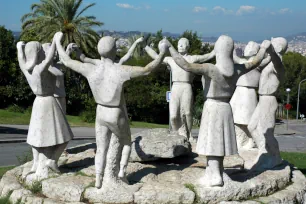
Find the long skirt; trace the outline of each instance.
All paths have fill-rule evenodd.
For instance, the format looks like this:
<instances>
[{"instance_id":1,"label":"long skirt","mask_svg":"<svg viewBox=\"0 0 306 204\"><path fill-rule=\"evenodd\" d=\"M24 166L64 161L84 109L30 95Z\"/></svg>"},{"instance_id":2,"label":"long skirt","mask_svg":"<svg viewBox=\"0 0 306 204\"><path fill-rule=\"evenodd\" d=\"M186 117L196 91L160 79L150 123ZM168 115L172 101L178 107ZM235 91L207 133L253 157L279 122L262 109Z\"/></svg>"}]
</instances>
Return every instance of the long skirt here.
<instances>
[{"instance_id":1,"label":"long skirt","mask_svg":"<svg viewBox=\"0 0 306 204\"><path fill-rule=\"evenodd\" d=\"M65 143L69 141L74 137L70 127L67 121L64 113L59 104L53 96L36 96L33 105L30 123L28 132L27 143L32 146L37 147L47 147Z\"/></svg>"},{"instance_id":2,"label":"long skirt","mask_svg":"<svg viewBox=\"0 0 306 204\"><path fill-rule=\"evenodd\" d=\"M198 154L209 156L226 156L233 155L238 153L237 146L234 124L231 106L228 102L224 102L211 99L207 99L204 105L203 110L200 128L198 140L196 150Z\"/></svg>"},{"instance_id":3,"label":"long skirt","mask_svg":"<svg viewBox=\"0 0 306 204\"><path fill-rule=\"evenodd\" d=\"M254 112L258 102L257 95L255 88L251 88L239 86L237 86L235 91L232 97L230 102L232 109L233 113L234 123L237 124L248 125L251 118Z\"/></svg>"}]
</instances>

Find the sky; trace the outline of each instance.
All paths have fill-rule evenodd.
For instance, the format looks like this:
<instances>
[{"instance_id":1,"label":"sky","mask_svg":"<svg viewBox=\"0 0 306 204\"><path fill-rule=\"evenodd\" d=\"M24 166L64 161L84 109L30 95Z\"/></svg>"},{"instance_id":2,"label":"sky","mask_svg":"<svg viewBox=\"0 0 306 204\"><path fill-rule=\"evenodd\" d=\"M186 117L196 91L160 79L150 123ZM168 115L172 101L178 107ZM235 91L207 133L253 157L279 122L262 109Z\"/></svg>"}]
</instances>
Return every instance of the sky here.
<instances>
[{"instance_id":1,"label":"sky","mask_svg":"<svg viewBox=\"0 0 306 204\"><path fill-rule=\"evenodd\" d=\"M119 31L130 31L155 32L161 29L165 32L177 33L179 34L187 30L197 31L200 36L211 37L217 37L222 34L230 35L234 40L242 41L271 39L271 37L284 36L306 32L306 0L84 0L84 7L90 3L97 3L94 7L90 8L85 15L95 15L98 21L103 21L104 25L96 30L105 29ZM0 0L0 24L13 31L21 31L21 17L30 11L31 4L40 2L37 0Z\"/></svg>"}]
</instances>

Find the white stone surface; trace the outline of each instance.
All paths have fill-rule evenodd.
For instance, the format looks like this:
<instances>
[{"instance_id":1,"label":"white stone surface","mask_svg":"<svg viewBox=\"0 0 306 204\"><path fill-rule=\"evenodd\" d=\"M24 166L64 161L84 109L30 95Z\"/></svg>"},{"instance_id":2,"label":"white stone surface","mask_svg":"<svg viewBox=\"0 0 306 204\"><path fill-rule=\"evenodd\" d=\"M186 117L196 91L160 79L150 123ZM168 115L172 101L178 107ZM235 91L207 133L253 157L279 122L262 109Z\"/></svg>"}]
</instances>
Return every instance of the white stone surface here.
<instances>
[{"instance_id":1,"label":"white stone surface","mask_svg":"<svg viewBox=\"0 0 306 204\"><path fill-rule=\"evenodd\" d=\"M229 101L235 89L236 84L239 77L252 69L256 68L260 63L264 57L265 52L272 44L268 41L264 41L261 46L261 49L251 62L239 65L234 65L232 54L234 49L234 41L229 37L224 35L219 37L215 45L214 50L216 57L216 65L210 64L206 64L198 65L190 63L183 58L168 42L170 52L175 62L183 69L198 74L203 75L205 79L203 84L204 90L204 96L208 99L204 105L197 147L197 152L208 156L208 165L206 170L205 181L207 186L223 186L223 181L222 175L223 169L223 157L226 155L236 154L237 152L236 137L234 129L234 125L232 112Z\"/></svg>"},{"instance_id":2,"label":"white stone surface","mask_svg":"<svg viewBox=\"0 0 306 204\"><path fill-rule=\"evenodd\" d=\"M140 204L152 204L169 203L173 203L190 204L194 203L195 197L195 193L190 190L182 185L177 184L169 182L164 183L160 182L153 182L145 185L137 192L134 195L134 202Z\"/></svg>"},{"instance_id":3,"label":"white stone surface","mask_svg":"<svg viewBox=\"0 0 306 204\"><path fill-rule=\"evenodd\" d=\"M95 179L91 177L79 176L59 176L61 177L53 178L49 179L42 182L42 193L49 198L58 200L62 201L77 202L81 201L82 197L82 194L88 186L93 185L94 180Z\"/></svg>"},{"instance_id":4,"label":"white stone surface","mask_svg":"<svg viewBox=\"0 0 306 204\"><path fill-rule=\"evenodd\" d=\"M40 180L48 177L48 167L58 172L57 162L60 155L64 150L63 145L72 139L73 135L60 105L55 99L53 95L55 93L56 85L56 73L48 70L50 69L53 62L55 51L55 43L53 42L49 49L44 51L40 43L38 42L30 42L26 44L23 42L18 42L17 45L19 65L29 84L33 92L36 96L33 106L32 111L28 134L27 141L32 147L34 161L31 171L34 175L30 176L36 180Z\"/></svg>"},{"instance_id":5,"label":"white stone surface","mask_svg":"<svg viewBox=\"0 0 306 204\"><path fill-rule=\"evenodd\" d=\"M256 144L259 149L259 152L253 168L259 170L272 168L277 165L281 162L281 160L278 143L274 136L275 120L275 116L278 105L276 98L274 95L283 79L285 70L282 61L282 56L286 51L288 46L287 41L283 38L272 38L271 42L273 46L268 49L268 53L270 54L271 58L271 62L262 70L260 79L259 84L259 102L253 115L250 121L248 128Z\"/></svg>"},{"instance_id":6,"label":"white stone surface","mask_svg":"<svg viewBox=\"0 0 306 204\"><path fill-rule=\"evenodd\" d=\"M192 85L194 78L194 74L183 69L174 61L172 57L167 57L163 60L169 67L171 71L173 84L171 91L170 110L170 119L172 130L176 133L183 125L187 130L187 134L183 136L189 138L191 133L193 118L192 114L193 110L193 96ZM178 51L188 62L193 63L202 63L207 61L214 57L214 53L203 55L189 55L188 50L190 46L189 44L189 40L185 38L181 38L178 42ZM158 56L153 49L146 45L145 49L149 56L150 56L154 59Z\"/></svg>"},{"instance_id":7,"label":"white stone surface","mask_svg":"<svg viewBox=\"0 0 306 204\"><path fill-rule=\"evenodd\" d=\"M190 145L186 137L180 135L174 134L169 134L169 131L166 129L149 129L132 135L132 149L130 159L130 161L152 161L157 160L161 158L172 158L190 153L191 149Z\"/></svg>"}]
</instances>

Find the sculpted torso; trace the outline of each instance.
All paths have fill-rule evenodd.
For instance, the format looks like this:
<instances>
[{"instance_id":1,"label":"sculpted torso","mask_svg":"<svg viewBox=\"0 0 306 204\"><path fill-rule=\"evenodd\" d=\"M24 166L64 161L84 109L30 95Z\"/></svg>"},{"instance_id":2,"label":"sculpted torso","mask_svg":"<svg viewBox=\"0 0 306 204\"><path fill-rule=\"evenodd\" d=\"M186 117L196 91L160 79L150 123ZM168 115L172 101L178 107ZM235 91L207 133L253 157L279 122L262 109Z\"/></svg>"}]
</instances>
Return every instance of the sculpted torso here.
<instances>
[{"instance_id":1,"label":"sculpted torso","mask_svg":"<svg viewBox=\"0 0 306 204\"><path fill-rule=\"evenodd\" d=\"M166 61L169 66L171 67L172 77L172 81L175 82L187 82L192 83L194 79L194 74L190 72L188 72L184 70L176 64L172 57L166 57L164 61ZM184 57L189 63L193 63L191 56L184 56Z\"/></svg>"},{"instance_id":2,"label":"sculpted torso","mask_svg":"<svg viewBox=\"0 0 306 204\"><path fill-rule=\"evenodd\" d=\"M236 85L239 86L253 88L257 88L259 85L260 73L258 69L255 69L245 74L240 77L239 78Z\"/></svg>"},{"instance_id":3,"label":"sculpted torso","mask_svg":"<svg viewBox=\"0 0 306 204\"><path fill-rule=\"evenodd\" d=\"M284 76L285 69L281 69L275 70L274 66L272 62L270 62L263 70L261 74L261 77L259 83L259 89L258 93L261 95L274 95L277 90Z\"/></svg>"},{"instance_id":4,"label":"sculpted torso","mask_svg":"<svg viewBox=\"0 0 306 204\"><path fill-rule=\"evenodd\" d=\"M55 81L56 79L54 75L53 75L47 70L40 72L40 71L36 69L39 68L39 64L38 66L35 66L31 74L27 71L24 71L26 78L32 90L35 95L53 95L55 88Z\"/></svg>"},{"instance_id":5,"label":"sculpted torso","mask_svg":"<svg viewBox=\"0 0 306 204\"><path fill-rule=\"evenodd\" d=\"M123 85L124 82L130 79L129 72L120 68L120 65L115 64L107 62L102 62L97 65L95 69L91 71L87 78L94 97L96 102L96 103L107 106L117 106L122 105L124 101L122 97Z\"/></svg>"}]
</instances>

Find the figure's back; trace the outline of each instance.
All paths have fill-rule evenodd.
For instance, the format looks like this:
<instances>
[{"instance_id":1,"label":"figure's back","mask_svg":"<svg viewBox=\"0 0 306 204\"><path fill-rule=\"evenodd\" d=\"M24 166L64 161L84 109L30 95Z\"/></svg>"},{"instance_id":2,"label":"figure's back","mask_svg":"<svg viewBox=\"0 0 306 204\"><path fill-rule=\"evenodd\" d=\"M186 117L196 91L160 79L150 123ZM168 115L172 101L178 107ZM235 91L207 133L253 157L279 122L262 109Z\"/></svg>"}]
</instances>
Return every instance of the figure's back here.
<instances>
[{"instance_id":1,"label":"figure's back","mask_svg":"<svg viewBox=\"0 0 306 204\"><path fill-rule=\"evenodd\" d=\"M261 95L274 95L277 90L284 76L284 74L285 70L283 68L279 69L276 70L274 67L273 62L270 62L263 70L261 73L261 75L259 83L259 89L258 93Z\"/></svg>"},{"instance_id":2,"label":"figure's back","mask_svg":"<svg viewBox=\"0 0 306 204\"><path fill-rule=\"evenodd\" d=\"M34 67L33 71L31 74L24 70L25 76L31 89L35 95L43 95L41 96L53 95L55 88L55 80L56 80L55 76L51 74L48 70L46 70L41 73L36 70L36 67Z\"/></svg>"},{"instance_id":3,"label":"figure's back","mask_svg":"<svg viewBox=\"0 0 306 204\"><path fill-rule=\"evenodd\" d=\"M96 102L101 105L108 106L120 106L123 102L122 98L123 86L124 82L130 79L130 75L128 71L122 69L120 65L110 63L106 62L101 62L95 69L87 78L94 97Z\"/></svg>"}]
</instances>

